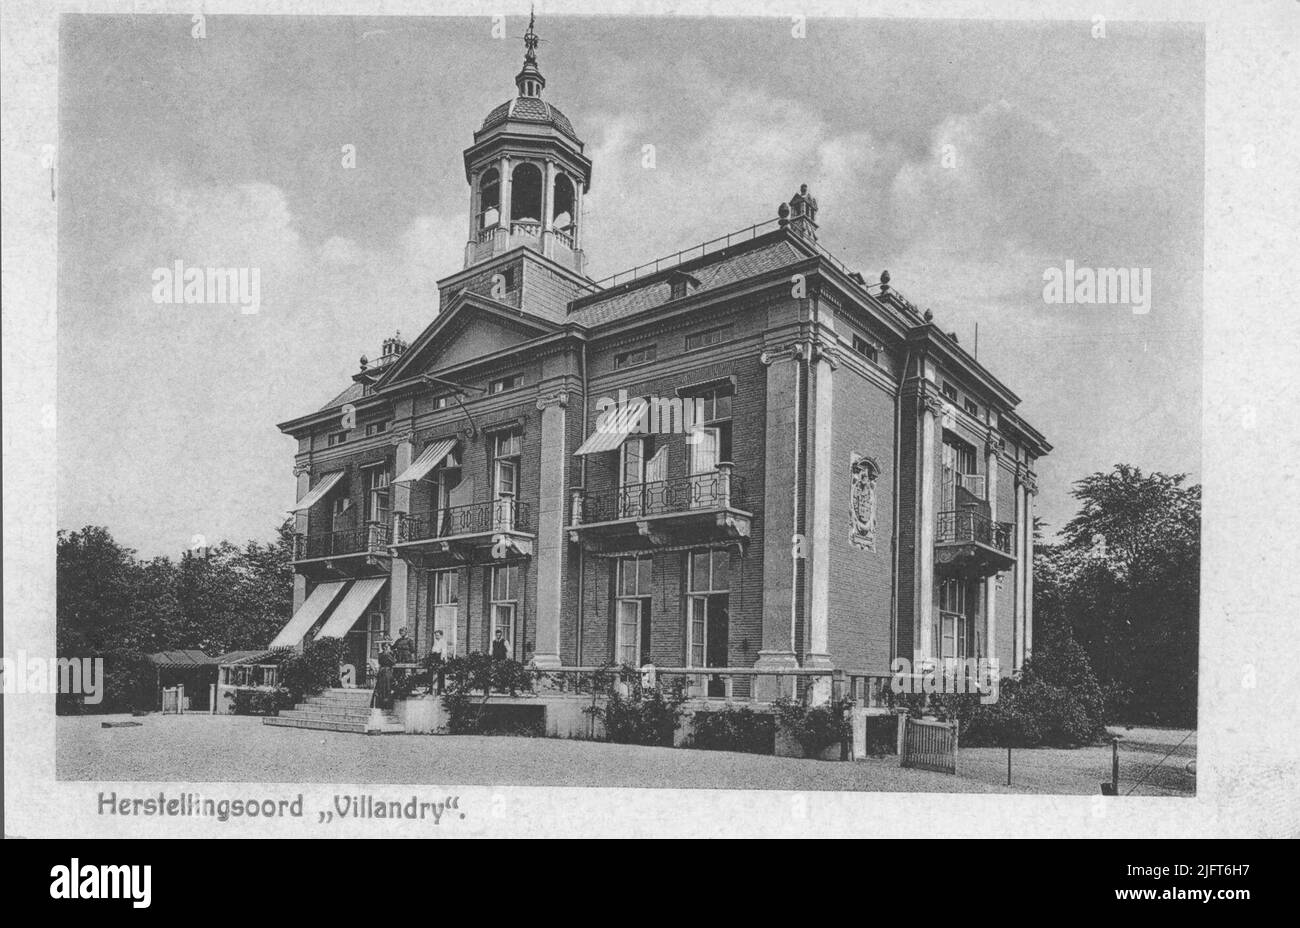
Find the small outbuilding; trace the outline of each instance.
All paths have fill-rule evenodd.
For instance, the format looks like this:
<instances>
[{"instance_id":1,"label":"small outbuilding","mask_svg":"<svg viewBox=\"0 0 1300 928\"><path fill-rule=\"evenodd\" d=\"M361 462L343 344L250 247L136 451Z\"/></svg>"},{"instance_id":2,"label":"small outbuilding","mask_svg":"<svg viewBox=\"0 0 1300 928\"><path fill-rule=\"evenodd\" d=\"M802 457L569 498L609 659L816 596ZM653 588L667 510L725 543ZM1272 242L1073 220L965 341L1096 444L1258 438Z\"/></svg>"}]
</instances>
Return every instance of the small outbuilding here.
<instances>
[{"instance_id":1,"label":"small outbuilding","mask_svg":"<svg viewBox=\"0 0 1300 928\"><path fill-rule=\"evenodd\" d=\"M201 650L189 649L179 649L157 652L146 656L155 669L155 684L156 708L163 709L163 690L183 687L179 709L183 711L210 712L211 687L217 682L218 662Z\"/></svg>"}]
</instances>

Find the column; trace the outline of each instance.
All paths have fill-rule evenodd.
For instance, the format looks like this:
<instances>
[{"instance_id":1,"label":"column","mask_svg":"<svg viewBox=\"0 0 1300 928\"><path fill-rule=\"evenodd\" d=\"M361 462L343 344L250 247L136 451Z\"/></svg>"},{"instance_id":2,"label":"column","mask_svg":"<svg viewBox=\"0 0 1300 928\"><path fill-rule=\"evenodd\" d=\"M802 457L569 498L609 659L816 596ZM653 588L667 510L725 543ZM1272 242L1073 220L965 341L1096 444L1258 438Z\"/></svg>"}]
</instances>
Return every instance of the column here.
<instances>
[{"instance_id":1,"label":"column","mask_svg":"<svg viewBox=\"0 0 1300 928\"><path fill-rule=\"evenodd\" d=\"M808 489L811 561L809 565L810 581L804 667L814 669L831 669L834 665L829 653L829 611L832 488L836 485L833 473L833 373L838 361L829 346L821 342L815 347L814 359L810 363L809 395L811 399L807 428L811 439L808 444L810 459L806 468ZM813 693L813 702L828 702L831 697L831 678L816 677Z\"/></svg>"},{"instance_id":2,"label":"column","mask_svg":"<svg viewBox=\"0 0 1300 928\"><path fill-rule=\"evenodd\" d=\"M1024 547L1024 527L1026 512L1023 464L1017 463L1016 474L1016 483L1015 574L1013 642L1013 670L1018 671L1024 663L1025 566Z\"/></svg>"},{"instance_id":3,"label":"column","mask_svg":"<svg viewBox=\"0 0 1300 928\"><path fill-rule=\"evenodd\" d=\"M563 567L566 551L564 532L566 508L568 497L566 485L568 462L566 443L566 411L569 394L562 390L540 396L536 404L542 414L536 557L537 590L536 635L533 662L541 669L551 669L561 667L561 617L563 602Z\"/></svg>"},{"instance_id":4,"label":"column","mask_svg":"<svg viewBox=\"0 0 1300 928\"><path fill-rule=\"evenodd\" d=\"M478 218L479 184L480 174L475 173L470 178L469 219L469 241L472 243L477 241L478 227L477 222Z\"/></svg>"},{"instance_id":5,"label":"column","mask_svg":"<svg viewBox=\"0 0 1300 928\"><path fill-rule=\"evenodd\" d=\"M1024 629L1024 656L1027 661L1032 657L1033 639L1033 573L1034 569L1033 532L1033 499L1037 492L1036 477L1031 470L1027 470L1025 492L1025 580L1024 603L1025 620Z\"/></svg>"},{"instance_id":6,"label":"column","mask_svg":"<svg viewBox=\"0 0 1300 928\"><path fill-rule=\"evenodd\" d=\"M505 229L508 236L510 227L511 215L511 191L510 160L508 156L503 155L499 162L498 168L500 175L500 226Z\"/></svg>"},{"instance_id":7,"label":"column","mask_svg":"<svg viewBox=\"0 0 1300 928\"><path fill-rule=\"evenodd\" d=\"M798 529L795 505L795 489L798 484L800 427L798 408L803 350L800 344L789 344L763 351L761 359L766 368L766 413L764 451L765 490L763 508L765 526L762 553L762 591L763 613L761 641L755 668L766 670L787 670L797 667L793 636L796 617L794 610L795 565L803 558L806 545L797 544L795 538ZM759 677L756 682L756 699L770 701L791 690L791 677L779 691L776 677Z\"/></svg>"},{"instance_id":8,"label":"column","mask_svg":"<svg viewBox=\"0 0 1300 928\"><path fill-rule=\"evenodd\" d=\"M296 500L301 500L310 490L311 479L309 466L304 463L293 468L297 483ZM293 581L293 611L296 612L305 602L307 595L307 581L305 576L295 571ZM308 530L308 513L304 511L294 512L294 532L298 534L306 534Z\"/></svg>"},{"instance_id":9,"label":"column","mask_svg":"<svg viewBox=\"0 0 1300 928\"><path fill-rule=\"evenodd\" d=\"M542 228L544 233L549 232L552 227L552 219L554 195L554 188L556 173L556 166L554 160L548 158L544 166L543 178L542 213Z\"/></svg>"},{"instance_id":10,"label":"column","mask_svg":"<svg viewBox=\"0 0 1300 928\"><path fill-rule=\"evenodd\" d=\"M411 570L407 561L399 556L391 559L390 578L389 582L390 596L389 628L394 636L399 628L406 627L413 630L408 599ZM396 433L391 441L396 447L394 476L398 475L410 465L413 459L414 435L411 430ZM409 512L411 489L407 482L393 484L391 492L393 516L389 528L394 532L398 513L404 515Z\"/></svg>"},{"instance_id":11,"label":"column","mask_svg":"<svg viewBox=\"0 0 1300 928\"><path fill-rule=\"evenodd\" d=\"M997 503L1000 437L996 432L990 429L985 445L986 459L986 485L990 516L990 520L995 524L998 520ZM984 579L985 605L985 643L986 657L996 658L996 621L997 579L995 575Z\"/></svg>"},{"instance_id":12,"label":"column","mask_svg":"<svg viewBox=\"0 0 1300 928\"><path fill-rule=\"evenodd\" d=\"M932 394L921 397L920 446L921 463L920 484L920 523L919 532L920 560L917 620L920 625L919 646L916 650L913 667L914 673L934 656L933 628L935 571L934 566L934 551L937 515L936 504L936 459L939 452L936 432L943 407L943 401Z\"/></svg>"}]
</instances>

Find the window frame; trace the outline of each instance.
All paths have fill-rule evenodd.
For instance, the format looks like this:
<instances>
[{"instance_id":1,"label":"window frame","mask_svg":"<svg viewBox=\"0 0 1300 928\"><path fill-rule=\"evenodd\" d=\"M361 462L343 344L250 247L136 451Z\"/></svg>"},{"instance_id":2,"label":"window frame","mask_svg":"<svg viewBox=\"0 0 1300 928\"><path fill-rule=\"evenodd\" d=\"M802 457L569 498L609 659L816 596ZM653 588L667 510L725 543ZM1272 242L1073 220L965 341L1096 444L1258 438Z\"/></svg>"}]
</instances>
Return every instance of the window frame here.
<instances>
[{"instance_id":1,"label":"window frame","mask_svg":"<svg viewBox=\"0 0 1300 928\"><path fill-rule=\"evenodd\" d=\"M650 343L615 353L613 365L616 370L624 369L657 361L657 343Z\"/></svg>"},{"instance_id":2,"label":"window frame","mask_svg":"<svg viewBox=\"0 0 1300 928\"><path fill-rule=\"evenodd\" d=\"M729 340L734 337L734 323L729 322L723 324L687 333L684 342L684 351L689 352L716 345Z\"/></svg>"}]
</instances>

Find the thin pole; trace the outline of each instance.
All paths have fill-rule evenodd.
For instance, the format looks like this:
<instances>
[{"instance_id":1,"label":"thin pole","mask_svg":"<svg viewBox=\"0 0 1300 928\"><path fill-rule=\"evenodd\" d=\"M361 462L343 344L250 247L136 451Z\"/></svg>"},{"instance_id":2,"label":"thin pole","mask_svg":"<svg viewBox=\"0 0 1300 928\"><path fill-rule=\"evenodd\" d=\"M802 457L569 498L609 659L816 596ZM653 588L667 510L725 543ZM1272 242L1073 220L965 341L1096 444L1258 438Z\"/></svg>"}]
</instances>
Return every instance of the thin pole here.
<instances>
[{"instance_id":1,"label":"thin pole","mask_svg":"<svg viewBox=\"0 0 1300 928\"><path fill-rule=\"evenodd\" d=\"M1012 751L1010 745L1007 748L1007 778L1006 785L1010 786L1012 783Z\"/></svg>"},{"instance_id":2,"label":"thin pole","mask_svg":"<svg viewBox=\"0 0 1300 928\"><path fill-rule=\"evenodd\" d=\"M1118 748L1118 739L1112 739L1112 784L1114 795L1118 795L1119 771Z\"/></svg>"}]
</instances>

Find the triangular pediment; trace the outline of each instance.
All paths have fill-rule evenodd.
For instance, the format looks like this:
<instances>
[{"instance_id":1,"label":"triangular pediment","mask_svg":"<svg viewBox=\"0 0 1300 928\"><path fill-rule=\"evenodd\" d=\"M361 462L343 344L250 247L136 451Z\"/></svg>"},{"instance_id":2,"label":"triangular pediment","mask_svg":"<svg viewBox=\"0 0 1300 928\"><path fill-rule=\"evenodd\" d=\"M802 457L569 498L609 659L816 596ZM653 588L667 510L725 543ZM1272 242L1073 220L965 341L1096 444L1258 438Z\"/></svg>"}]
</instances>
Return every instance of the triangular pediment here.
<instances>
[{"instance_id":1,"label":"triangular pediment","mask_svg":"<svg viewBox=\"0 0 1300 928\"><path fill-rule=\"evenodd\" d=\"M560 327L549 321L520 313L517 309L472 292L462 290L410 346L399 361L386 371L375 387L380 388L426 373L448 370L527 343L558 331Z\"/></svg>"}]
</instances>

